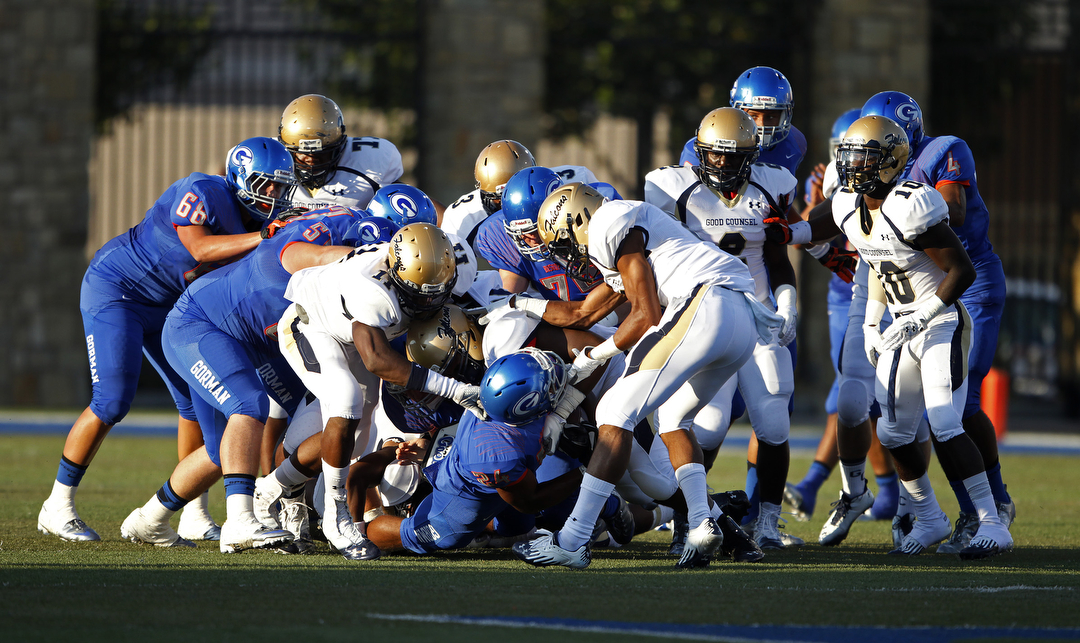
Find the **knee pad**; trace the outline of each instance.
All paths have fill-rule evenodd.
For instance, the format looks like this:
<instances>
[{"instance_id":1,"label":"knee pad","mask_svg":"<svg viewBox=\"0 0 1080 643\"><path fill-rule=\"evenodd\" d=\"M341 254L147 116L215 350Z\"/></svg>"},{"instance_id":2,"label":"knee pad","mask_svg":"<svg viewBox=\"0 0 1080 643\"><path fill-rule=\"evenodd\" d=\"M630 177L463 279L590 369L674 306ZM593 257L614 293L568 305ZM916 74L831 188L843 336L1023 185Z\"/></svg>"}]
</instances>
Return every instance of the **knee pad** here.
<instances>
[{"instance_id":1,"label":"knee pad","mask_svg":"<svg viewBox=\"0 0 1080 643\"><path fill-rule=\"evenodd\" d=\"M927 418L929 420L930 428L937 440L941 442L947 441L964 433L964 431L961 419L953 407L949 406L939 406L941 407L928 408L926 412Z\"/></svg>"},{"instance_id":2,"label":"knee pad","mask_svg":"<svg viewBox=\"0 0 1080 643\"><path fill-rule=\"evenodd\" d=\"M123 420L129 412L131 407L131 403L123 400L109 400L101 401L94 399L90 405L91 409L98 418L104 423L111 426L116 424ZM195 419L193 417L185 419Z\"/></svg>"},{"instance_id":3,"label":"knee pad","mask_svg":"<svg viewBox=\"0 0 1080 643\"><path fill-rule=\"evenodd\" d=\"M772 446L777 446L788 440L790 432L790 419L787 409L790 395L769 395L759 400L751 416L752 427L758 440Z\"/></svg>"},{"instance_id":4,"label":"knee pad","mask_svg":"<svg viewBox=\"0 0 1080 643\"><path fill-rule=\"evenodd\" d=\"M730 421L723 409L716 405L710 404L700 410L694 418L693 423L693 429L698 442L702 449L707 450L716 449L721 445L729 430Z\"/></svg>"},{"instance_id":5,"label":"knee pad","mask_svg":"<svg viewBox=\"0 0 1080 643\"><path fill-rule=\"evenodd\" d=\"M843 425L854 427L869 419L870 396L864 384L860 381L852 379L844 379L840 385L837 402L838 419Z\"/></svg>"}]
</instances>

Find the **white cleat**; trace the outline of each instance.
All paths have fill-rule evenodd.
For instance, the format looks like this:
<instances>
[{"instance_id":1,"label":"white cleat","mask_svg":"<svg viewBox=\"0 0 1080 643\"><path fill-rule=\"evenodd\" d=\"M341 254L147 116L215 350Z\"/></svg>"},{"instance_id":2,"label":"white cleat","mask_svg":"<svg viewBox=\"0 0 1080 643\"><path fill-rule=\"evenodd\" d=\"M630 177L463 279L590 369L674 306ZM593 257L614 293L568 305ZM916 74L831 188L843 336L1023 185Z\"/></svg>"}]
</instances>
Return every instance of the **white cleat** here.
<instances>
[{"instance_id":1,"label":"white cleat","mask_svg":"<svg viewBox=\"0 0 1080 643\"><path fill-rule=\"evenodd\" d=\"M868 489L858 496L850 496L841 490L839 499L833 505L829 515L819 534L819 544L826 546L838 545L846 538L852 525L862 514L873 506L874 494Z\"/></svg>"},{"instance_id":2,"label":"white cleat","mask_svg":"<svg viewBox=\"0 0 1080 643\"><path fill-rule=\"evenodd\" d=\"M221 529L220 552L225 553L238 553L246 549L259 548L271 548L285 545L291 542L292 536L289 532L281 529L269 529L253 518L247 520L227 519Z\"/></svg>"},{"instance_id":3,"label":"white cleat","mask_svg":"<svg viewBox=\"0 0 1080 643\"><path fill-rule=\"evenodd\" d=\"M282 497L280 515L282 522L282 528L290 532L293 536L293 542L277 551L281 553L296 554L304 554L313 549L313 542L310 530L310 522L308 510L308 506L303 502L301 497L291 499Z\"/></svg>"},{"instance_id":4,"label":"white cleat","mask_svg":"<svg viewBox=\"0 0 1080 643\"><path fill-rule=\"evenodd\" d=\"M974 560L986 558L1006 552L1011 551L1013 546L1013 539L1009 531L1004 525L992 524L982 524L968 546L961 550L958 554L962 560Z\"/></svg>"},{"instance_id":5,"label":"white cleat","mask_svg":"<svg viewBox=\"0 0 1080 643\"><path fill-rule=\"evenodd\" d=\"M1006 528L1009 529L1015 520L1016 514L1015 504L1010 498L1010 501L1003 503L996 503L999 518Z\"/></svg>"},{"instance_id":6,"label":"white cleat","mask_svg":"<svg viewBox=\"0 0 1080 643\"><path fill-rule=\"evenodd\" d=\"M146 518L140 508L136 508L123 522L120 531L122 537L135 543L152 545L163 548L174 547L185 547L192 548L197 547L194 543L180 536L176 531L172 529L168 522L154 522Z\"/></svg>"},{"instance_id":7,"label":"white cleat","mask_svg":"<svg viewBox=\"0 0 1080 643\"><path fill-rule=\"evenodd\" d=\"M515 543L512 547L513 554L522 561L538 567L553 566L563 566L573 569L585 569L591 562L591 554L590 547L588 542L574 551L564 549L556 543L554 533L542 529L537 531L537 537L528 541Z\"/></svg>"},{"instance_id":8,"label":"white cleat","mask_svg":"<svg viewBox=\"0 0 1080 643\"><path fill-rule=\"evenodd\" d=\"M185 509L181 514L177 532L181 537L190 541L220 541L221 527L208 515L200 511Z\"/></svg>"},{"instance_id":9,"label":"white cleat","mask_svg":"<svg viewBox=\"0 0 1080 643\"><path fill-rule=\"evenodd\" d=\"M265 526L271 529L282 529L278 514L280 506L278 502L284 494L285 490L272 476L264 476L256 479L253 500L253 511L257 520Z\"/></svg>"},{"instance_id":10,"label":"white cleat","mask_svg":"<svg viewBox=\"0 0 1080 643\"><path fill-rule=\"evenodd\" d=\"M331 546L348 560L372 560L381 556L381 550L358 530L348 509L346 498L342 497L334 500L328 512L323 515L322 530Z\"/></svg>"},{"instance_id":11,"label":"white cleat","mask_svg":"<svg viewBox=\"0 0 1080 643\"><path fill-rule=\"evenodd\" d=\"M943 511L936 518L924 520L920 519L915 521L911 530L902 540L900 546L888 553L894 555L907 555L912 556L920 554L932 545L941 541L948 537L950 533L950 521Z\"/></svg>"},{"instance_id":12,"label":"white cleat","mask_svg":"<svg viewBox=\"0 0 1080 643\"><path fill-rule=\"evenodd\" d=\"M51 510L46 502L39 511L37 530L43 534L57 536L63 540L73 542L81 542L100 541L100 536L80 519L73 507L66 511Z\"/></svg>"},{"instance_id":13,"label":"white cleat","mask_svg":"<svg viewBox=\"0 0 1080 643\"><path fill-rule=\"evenodd\" d=\"M696 527L689 530L683 553L676 566L684 569L703 568L708 566L713 556L723 543L723 535L715 520L710 517L704 520Z\"/></svg>"},{"instance_id":14,"label":"white cleat","mask_svg":"<svg viewBox=\"0 0 1080 643\"><path fill-rule=\"evenodd\" d=\"M773 520L761 514L754 524L753 540L761 550L782 550L786 548L779 527L779 516L774 514Z\"/></svg>"}]
</instances>

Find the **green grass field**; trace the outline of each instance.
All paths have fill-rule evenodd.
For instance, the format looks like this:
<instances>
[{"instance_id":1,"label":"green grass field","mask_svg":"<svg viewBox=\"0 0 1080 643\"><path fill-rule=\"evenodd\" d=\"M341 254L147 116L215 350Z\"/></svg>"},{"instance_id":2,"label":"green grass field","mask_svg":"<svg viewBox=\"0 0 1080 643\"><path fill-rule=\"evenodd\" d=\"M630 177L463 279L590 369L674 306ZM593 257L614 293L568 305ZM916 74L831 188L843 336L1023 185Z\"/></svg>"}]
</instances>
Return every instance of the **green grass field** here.
<instances>
[{"instance_id":1,"label":"green grass field","mask_svg":"<svg viewBox=\"0 0 1080 643\"><path fill-rule=\"evenodd\" d=\"M384 615L440 615L597 620L632 623L918 627L992 626L997 627L1078 628L1080 616L1080 468L1075 458L1004 455L1002 468L1017 505L1016 551L985 561L964 563L954 557L926 554L911 559L886 556L890 540L887 522L858 523L844 545L831 550L812 544L797 550L769 554L764 563L749 565L720 560L704 571L680 572L666 554L669 533L651 531L620 550L596 549L592 566L584 572L531 568L511 558L508 550L473 550L428 557L393 555L366 564L346 561L322 546L316 555L287 557L264 551L222 556L214 543L202 543L197 550L163 550L121 541L118 529L123 518L156 491L175 465L175 442L164 438L109 437L79 489L78 507L83 518L101 533L104 541L87 545L66 543L36 533L36 515L52 484L64 438L1 435L0 443L0 638L5 641L109 641L388 640L474 641L504 637L514 641L638 641L646 636L392 620ZM709 479L715 489L740 488L744 477L744 454L726 448ZM787 522L787 529L813 543L840 484L835 474L823 489L816 515L809 523ZM944 509L954 517L956 504L936 464L932 476ZM211 511L220 522L225 517L221 486L211 491ZM799 479L809 465L809 456L794 455L791 478ZM1080 638L1080 628L1065 636Z\"/></svg>"}]
</instances>

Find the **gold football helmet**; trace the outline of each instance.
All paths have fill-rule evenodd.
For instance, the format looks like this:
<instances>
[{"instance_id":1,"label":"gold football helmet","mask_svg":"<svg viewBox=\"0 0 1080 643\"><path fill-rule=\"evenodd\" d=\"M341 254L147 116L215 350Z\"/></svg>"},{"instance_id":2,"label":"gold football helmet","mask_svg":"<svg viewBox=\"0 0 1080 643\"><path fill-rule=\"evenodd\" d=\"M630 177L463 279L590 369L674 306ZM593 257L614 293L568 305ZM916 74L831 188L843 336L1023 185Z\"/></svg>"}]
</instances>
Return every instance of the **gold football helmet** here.
<instances>
[{"instance_id":1,"label":"gold football helmet","mask_svg":"<svg viewBox=\"0 0 1080 643\"><path fill-rule=\"evenodd\" d=\"M712 111L704 117L697 131L694 147L699 160L698 173L700 180L712 189L727 192L737 192L749 178L752 166L760 154L757 127L753 119L743 110L731 107L723 107Z\"/></svg>"},{"instance_id":2,"label":"gold football helmet","mask_svg":"<svg viewBox=\"0 0 1080 643\"><path fill-rule=\"evenodd\" d=\"M588 233L591 216L608 200L595 189L583 183L570 183L555 190L541 203L538 219L538 232L543 243L548 247L553 259L564 267L571 278L584 278L591 265L588 253Z\"/></svg>"},{"instance_id":3,"label":"gold football helmet","mask_svg":"<svg viewBox=\"0 0 1080 643\"><path fill-rule=\"evenodd\" d=\"M409 329L406 342L406 354L410 361L452 378L478 385L485 370L481 327L469 317L456 305L448 304L433 318L412 324Z\"/></svg>"},{"instance_id":4,"label":"gold football helmet","mask_svg":"<svg viewBox=\"0 0 1080 643\"><path fill-rule=\"evenodd\" d=\"M860 118L852 123L846 131L837 152L836 163L841 184L860 194L867 194L876 198L884 198L904 169L911 153L907 136L900 126L888 118L873 115Z\"/></svg>"},{"instance_id":5,"label":"gold football helmet","mask_svg":"<svg viewBox=\"0 0 1080 643\"><path fill-rule=\"evenodd\" d=\"M310 94L295 99L284 110L279 128L279 139L292 154L295 162L295 173L303 185L313 190L325 185L344 152L347 143L346 130L342 113L336 103L322 95Z\"/></svg>"},{"instance_id":6,"label":"gold football helmet","mask_svg":"<svg viewBox=\"0 0 1080 643\"><path fill-rule=\"evenodd\" d=\"M449 299L457 279L456 263L453 244L442 230L428 223L414 223L402 227L394 236L389 245L388 263L390 280L397 291L403 312L416 320L428 319L435 316Z\"/></svg>"},{"instance_id":7,"label":"gold football helmet","mask_svg":"<svg viewBox=\"0 0 1080 643\"><path fill-rule=\"evenodd\" d=\"M490 215L501 209L501 198L503 189L507 181L519 170L536 165L535 159L529 150L522 144L512 140L499 140L490 144L483 149L476 161L474 171L476 186L480 190L482 203L486 212Z\"/></svg>"}]
</instances>

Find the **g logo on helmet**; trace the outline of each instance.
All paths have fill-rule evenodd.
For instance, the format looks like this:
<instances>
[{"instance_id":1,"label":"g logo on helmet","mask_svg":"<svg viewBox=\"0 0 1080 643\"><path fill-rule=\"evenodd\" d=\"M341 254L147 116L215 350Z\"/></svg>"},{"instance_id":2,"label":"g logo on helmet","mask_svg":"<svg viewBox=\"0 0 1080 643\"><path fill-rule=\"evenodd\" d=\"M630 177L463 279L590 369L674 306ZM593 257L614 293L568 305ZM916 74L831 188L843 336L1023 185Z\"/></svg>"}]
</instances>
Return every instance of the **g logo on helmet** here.
<instances>
[{"instance_id":1,"label":"g logo on helmet","mask_svg":"<svg viewBox=\"0 0 1080 643\"><path fill-rule=\"evenodd\" d=\"M901 121L905 123L909 123L917 117L917 111L915 106L910 103L902 103L895 110L896 117Z\"/></svg>"},{"instance_id":2,"label":"g logo on helmet","mask_svg":"<svg viewBox=\"0 0 1080 643\"><path fill-rule=\"evenodd\" d=\"M516 402L511 409L513 415L519 417L526 417L533 414L540 405L542 401L539 391L531 391Z\"/></svg>"},{"instance_id":3,"label":"g logo on helmet","mask_svg":"<svg viewBox=\"0 0 1080 643\"><path fill-rule=\"evenodd\" d=\"M253 162L254 156L251 150L245 146L239 146L234 151L232 157L232 161L237 167L237 171L241 178L246 177Z\"/></svg>"},{"instance_id":4,"label":"g logo on helmet","mask_svg":"<svg viewBox=\"0 0 1080 643\"><path fill-rule=\"evenodd\" d=\"M362 244L371 244L378 243L381 235L381 230L374 222L368 221L363 221L358 227L357 231Z\"/></svg>"},{"instance_id":5,"label":"g logo on helmet","mask_svg":"<svg viewBox=\"0 0 1080 643\"><path fill-rule=\"evenodd\" d=\"M407 221L411 221L417 217L419 212L418 206L409 196L402 194L395 194L391 200L391 207Z\"/></svg>"}]
</instances>

